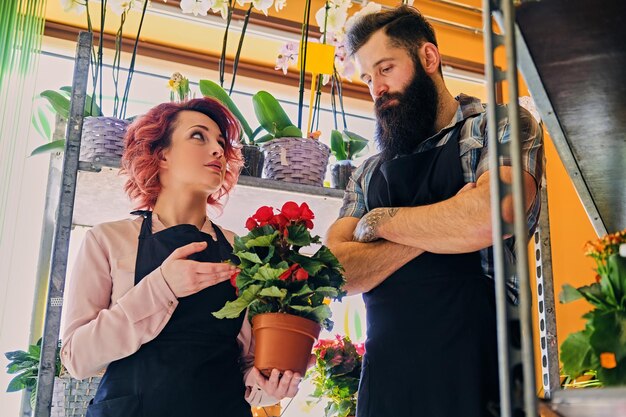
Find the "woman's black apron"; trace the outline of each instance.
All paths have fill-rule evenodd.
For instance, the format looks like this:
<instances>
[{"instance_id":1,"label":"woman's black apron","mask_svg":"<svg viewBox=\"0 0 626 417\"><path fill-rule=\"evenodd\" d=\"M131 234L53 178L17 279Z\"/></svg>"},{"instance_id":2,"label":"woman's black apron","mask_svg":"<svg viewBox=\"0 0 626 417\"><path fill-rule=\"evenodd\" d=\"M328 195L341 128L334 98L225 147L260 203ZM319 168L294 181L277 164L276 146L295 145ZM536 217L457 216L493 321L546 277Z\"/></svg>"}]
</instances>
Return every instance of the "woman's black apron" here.
<instances>
[{"instance_id":1,"label":"woman's black apron","mask_svg":"<svg viewBox=\"0 0 626 417\"><path fill-rule=\"evenodd\" d=\"M236 340L243 322L243 314L237 319L216 319L211 313L220 309L226 302L236 299L235 289L226 281L189 296L180 298L179 303L168 323L155 339L145 344L133 355L111 363L104 374L93 402L88 408L87 417L155 417L210 416L251 417L250 405L244 400L245 390L242 373L239 366L240 350ZM177 248L198 241L207 241L207 247L204 251L191 255L189 259L206 262L220 262L229 258L232 248L218 227L214 226L217 242L193 225L187 224L178 225L153 234L151 211L136 212L144 217L139 238L135 277L135 286L145 276L160 266L165 259Z\"/></svg>"},{"instance_id":2,"label":"woman's black apron","mask_svg":"<svg viewBox=\"0 0 626 417\"><path fill-rule=\"evenodd\" d=\"M493 281L484 275L479 252L459 254L435 254L426 252L409 262L364 296L367 313L367 341L357 408L357 417L484 417L493 415L488 411L498 402L496 319ZM463 121L453 128L452 136L445 145L423 152L404 156L379 164L372 176L367 197L369 208L419 206L437 203L453 196L465 185L458 141Z\"/></svg>"}]
</instances>

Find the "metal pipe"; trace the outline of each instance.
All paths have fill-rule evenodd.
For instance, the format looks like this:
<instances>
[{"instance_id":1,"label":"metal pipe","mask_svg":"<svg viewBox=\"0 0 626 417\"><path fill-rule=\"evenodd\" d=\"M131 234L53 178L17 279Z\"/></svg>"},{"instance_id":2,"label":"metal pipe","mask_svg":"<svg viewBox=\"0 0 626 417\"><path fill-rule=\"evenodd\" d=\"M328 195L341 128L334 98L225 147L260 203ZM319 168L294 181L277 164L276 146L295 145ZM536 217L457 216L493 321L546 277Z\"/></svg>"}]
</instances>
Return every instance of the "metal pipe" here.
<instances>
[{"instance_id":1,"label":"metal pipe","mask_svg":"<svg viewBox=\"0 0 626 417\"><path fill-rule=\"evenodd\" d=\"M485 57L485 68L488 94L487 123L489 155L491 202L491 213L493 244L494 276L495 286L497 329L499 379L500 397L500 417L512 417L509 344L508 311L506 290L506 273L504 261L504 255L503 228L501 212L501 203L503 192L499 172L499 154L500 144L497 137L498 117L496 86L501 79L500 72L496 68L494 60L494 51L502 42L501 37L493 33L491 13L492 11L491 0L483 0L483 22Z\"/></svg>"},{"instance_id":2,"label":"metal pipe","mask_svg":"<svg viewBox=\"0 0 626 417\"><path fill-rule=\"evenodd\" d=\"M47 305L38 375L38 384L34 417L50 417L51 407L56 369L56 356L59 334L68 252L76 185L83 117L85 102L92 41L92 34L88 32L80 32L78 40L73 79L71 103L63 165L62 177L51 262Z\"/></svg>"},{"instance_id":3,"label":"metal pipe","mask_svg":"<svg viewBox=\"0 0 626 417\"><path fill-rule=\"evenodd\" d=\"M514 230L517 241L516 248L516 269L519 282L519 307L524 393L524 407L527 417L537 417L537 402L535 378L532 319L532 301L529 276L527 246L521 242L526 242L528 231L526 217L524 183L524 174L522 168L522 147L520 133L518 77L515 32L515 9L512 0L501 0L504 28L504 43L507 61L506 76L509 92L508 115L510 134L510 142L514 220Z\"/></svg>"},{"instance_id":4,"label":"metal pipe","mask_svg":"<svg viewBox=\"0 0 626 417\"><path fill-rule=\"evenodd\" d=\"M433 2L444 4L448 6L461 9L475 13L480 14L482 14L482 9L462 3L457 2L449 0L429 0Z\"/></svg>"}]
</instances>

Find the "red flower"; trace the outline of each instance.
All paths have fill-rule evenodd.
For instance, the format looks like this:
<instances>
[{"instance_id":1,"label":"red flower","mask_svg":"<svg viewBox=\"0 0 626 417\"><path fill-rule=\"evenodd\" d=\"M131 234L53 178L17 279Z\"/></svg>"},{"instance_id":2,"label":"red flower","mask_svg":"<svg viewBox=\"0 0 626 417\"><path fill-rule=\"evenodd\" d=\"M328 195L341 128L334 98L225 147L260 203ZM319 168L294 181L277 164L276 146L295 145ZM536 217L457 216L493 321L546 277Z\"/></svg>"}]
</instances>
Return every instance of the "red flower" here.
<instances>
[{"instance_id":1,"label":"red flower","mask_svg":"<svg viewBox=\"0 0 626 417\"><path fill-rule=\"evenodd\" d=\"M292 274L299 266L298 264L294 264L290 266L289 269L282 273L279 277L280 280L287 280Z\"/></svg>"},{"instance_id":2,"label":"red flower","mask_svg":"<svg viewBox=\"0 0 626 417\"><path fill-rule=\"evenodd\" d=\"M364 343L356 343L358 344L354 344L356 350L359 355L362 356L365 354L365 348Z\"/></svg>"},{"instance_id":3,"label":"red flower","mask_svg":"<svg viewBox=\"0 0 626 417\"><path fill-rule=\"evenodd\" d=\"M298 281L307 280L309 276L308 272L304 269L300 267L295 272L294 277L296 281Z\"/></svg>"},{"instance_id":4,"label":"red flower","mask_svg":"<svg viewBox=\"0 0 626 417\"><path fill-rule=\"evenodd\" d=\"M251 217L249 218L248 218L245 224L245 227L250 231L259 226L259 225L255 219Z\"/></svg>"},{"instance_id":5,"label":"red flower","mask_svg":"<svg viewBox=\"0 0 626 417\"><path fill-rule=\"evenodd\" d=\"M302 220L311 220L315 218L314 214L310 209L307 203L303 202L300 207L300 213L299 218Z\"/></svg>"},{"instance_id":6,"label":"red flower","mask_svg":"<svg viewBox=\"0 0 626 417\"><path fill-rule=\"evenodd\" d=\"M269 223L273 226L278 229L282 229L288 225L289 221L283 214L277 214L272 217L272 218Z\"/></svg>"},{"instance_id":7,"label":"red flower","mask_svg":"<svg viewBox=\"0 0 626 417\"><path fill-rule=\"evenodd\" d=\"M300 212L301 212L300 208L296 203L292 201L287 201L283 206L281 210L281 213L289 220L298 220L300 216Z\"/></svg>"},{"instance_id":8,"label":"red flower","mask_svg":"<svg viewBox=\"0 0 626 417\"><path fill-rule=\"evenodd\" d=\"M263 223L267 223L272 219L274 215L273 208L268 206L261 206L252 217L256 220L263 225Z\"/></svg>"},{"instance_id":9,"label":"red flower","mask_svg":"<svg viewBox=\"0 0 626 417\"><path fill-rule=\"evenodd\" d=\"M230 282L233 287L237 288L236 281L237 278L240 272L240 270L238 269L231 275L230 280Z\"/></svg>"},{"instance_id":10,"label":"red flower","mask_svg":"<svg viewBox=\"0 0 626 417\"><path fill-rule=\"evenodd\" d=\"M309 229L313 229L314 226L312 221L310 220L305 220L304 225L305 223L305 227Z\"/></svg>"}]
</instances>

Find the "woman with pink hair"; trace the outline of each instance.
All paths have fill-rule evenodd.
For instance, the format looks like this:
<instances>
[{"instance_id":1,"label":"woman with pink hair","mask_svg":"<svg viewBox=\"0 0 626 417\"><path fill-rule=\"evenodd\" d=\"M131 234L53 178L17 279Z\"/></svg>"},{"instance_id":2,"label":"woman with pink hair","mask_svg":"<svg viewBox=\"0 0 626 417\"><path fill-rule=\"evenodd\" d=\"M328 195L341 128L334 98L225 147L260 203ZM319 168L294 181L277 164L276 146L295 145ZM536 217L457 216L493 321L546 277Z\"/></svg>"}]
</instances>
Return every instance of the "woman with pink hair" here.
<instances>
[{"instance_id":1,"label":"woman with pink hair","mask_svg":"<svg viewBox=\"0 0 626 417\"><path fill-rule=\"evenodd\" d=\"M243 161L239 147L240 127L230 112L216 100L202 98L180 103L167 103L156 106L130 126L126 135L121 171L129 176L125 188L128 194L139 205L136 218L101 224L88 231L68 283L62 340L61 359L71 375L79 379L93 376L106 369L95 397L87 412L87 417L159 417L204 415L238 417L251 417L250 405L271 404L296 394L301 375L288 371L280 378L276 369L268 380L253 365L253 340L249 322L243 314L236 320L218 320L211 313L237 297L228 280L237 269L226 262L232 251L233 233L217 226L207 216L207 205L221 209L220 199L227 197L237 180Z\"/></svg>"}]
</instances>

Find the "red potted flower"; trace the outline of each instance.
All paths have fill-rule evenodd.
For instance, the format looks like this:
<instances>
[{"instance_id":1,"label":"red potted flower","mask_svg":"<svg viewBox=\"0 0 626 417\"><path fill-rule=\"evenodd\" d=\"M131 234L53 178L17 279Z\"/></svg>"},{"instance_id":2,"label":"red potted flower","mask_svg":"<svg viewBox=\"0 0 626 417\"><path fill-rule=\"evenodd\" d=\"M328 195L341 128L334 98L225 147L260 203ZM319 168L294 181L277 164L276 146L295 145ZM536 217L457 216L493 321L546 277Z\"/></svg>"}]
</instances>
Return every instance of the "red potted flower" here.
<instances>
[{"instance_id":1,"label":"red potted flower","mask_svg":"<svg viewBox=\"0 0 626 417\"><path fill-rule=\"evenodd\" d=\"M248 316L251 321L255 338L255 366L267 376L275 367L281 371L292 370L304 375L313 344L322 328L332 330L331 313L327 299L340 300L346 294L342 289L345 282L339 262L327 247L322 245L311 257L300 253L302 247L320 243L320 236L311 236L314 215L306 203L286 202L279 211L265 205L246 221L247 235L235 238L234 254L239 260L239 273L231 277L231 284L237 288L238 297L213 314L218 318L235 318L248 308Z\"/></svg>"}]
</instances>

